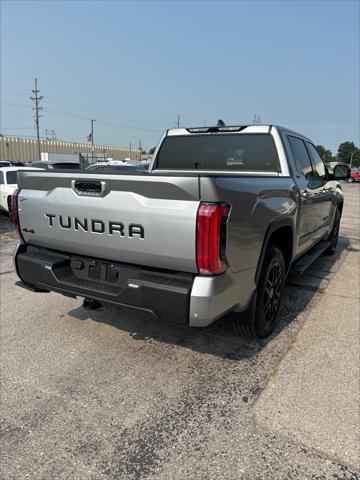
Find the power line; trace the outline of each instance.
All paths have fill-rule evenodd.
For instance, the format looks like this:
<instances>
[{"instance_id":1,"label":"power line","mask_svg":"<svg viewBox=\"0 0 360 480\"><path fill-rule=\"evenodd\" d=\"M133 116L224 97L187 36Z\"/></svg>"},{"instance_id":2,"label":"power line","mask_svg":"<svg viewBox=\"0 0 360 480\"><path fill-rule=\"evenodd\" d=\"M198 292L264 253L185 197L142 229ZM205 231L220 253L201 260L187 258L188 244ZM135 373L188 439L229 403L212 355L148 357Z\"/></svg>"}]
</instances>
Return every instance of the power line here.
<instances>
[{"instance_id":1,"label":"power line","mask_svg":"<svg viewBox=\"0 0 360 480\"><path fill-rule=\"evenodd\" d=\"M168 122L159 122L152 120L147 119L144 117L136 115L131 115L113 111L109 109L102 107L95 106L83 103L62 97L57 96L46 92L47 104L51 101L48 99L54 99L50 102L72 109L88 113L93 112L98 113L102 113L103 115L117 117L117 118L122 117L126 120L134 120L140 123L152 125L161 127L165 129L164 123L168 124ZM22 90L26 90L24 87L14 86L7 84L0 84L9 89ZM21 93L10 93L11 95L18 96L22 96Z\"/></svg>"},{"instance_id":2,"label":"power line","mask_svg":"<svg viewBox=\"0 0 360 480\"><path fill-rule=\"evenodd\" d=\"M162 133L163 130L158 130L141 127L132 125L128 125L117 123L112 121L97 119L98 123L115 127L148 132L155 133ZM83 114L79 114L74 112L69 112L61 110L54 108L48 109L46 106L45 110L47 114L54 115L58 115L67 117L71 117L80 120L84 120L88 121L88 117ZM28 106L24 103L14 102L2 102L2 106L11 106L24 107ZM47 104L52 103L47 100Z\"/></svg>"},{"instance_id":3,"label":"power line","mask_svg":"<svg viewBox=\"0 0 360 480\"><path fill-rule=\"evenodd\" d=\"M32 91L34 96L30 97L31 100L34 101L35 106L31 109L34 111L35 123L36 130L37 134L38 152L39 156L39 160L41 160L40 138L40 134L39 131L40 127L39 122L39 118L42 116L38 113L44 108L40 107L40 103L43 98L43 96L39 95L40 91L37 87L37 78L35 78L35 87Z\"/></svg>"}]
</instances>

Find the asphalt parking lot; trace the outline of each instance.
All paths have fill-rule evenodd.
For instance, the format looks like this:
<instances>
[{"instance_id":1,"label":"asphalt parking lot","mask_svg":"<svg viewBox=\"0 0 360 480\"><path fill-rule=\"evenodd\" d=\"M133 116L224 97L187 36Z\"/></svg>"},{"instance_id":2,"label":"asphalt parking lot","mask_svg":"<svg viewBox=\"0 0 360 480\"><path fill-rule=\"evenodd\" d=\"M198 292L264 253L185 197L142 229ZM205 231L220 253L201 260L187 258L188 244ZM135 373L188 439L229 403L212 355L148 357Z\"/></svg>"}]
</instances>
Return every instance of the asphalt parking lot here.
<instances>
[{"instance_id":1,"label":"asphalt parking lot","mask_svg":"<svg viewBox=\"0 0 360 480\"><path fill-rule=\"evenodd\" d=\"M234 334L228 316L206 329L198 330L161 322L146 313L120 308L85 311L81 306L81 299L70 299L57 294L35 294L15 286L16 277L11 260L15 239L9 220L1 214L1 405L2 479L82 479L218 479L241 480L271 479L354 480L360 478L359 389L359 287L358 274L360 239L359 199L360 185L344 183L345 203L337 254L333 257L321 257L304 276L288 278L280 325L268 341L249 341Z\"/></svg>"}]
</instances>

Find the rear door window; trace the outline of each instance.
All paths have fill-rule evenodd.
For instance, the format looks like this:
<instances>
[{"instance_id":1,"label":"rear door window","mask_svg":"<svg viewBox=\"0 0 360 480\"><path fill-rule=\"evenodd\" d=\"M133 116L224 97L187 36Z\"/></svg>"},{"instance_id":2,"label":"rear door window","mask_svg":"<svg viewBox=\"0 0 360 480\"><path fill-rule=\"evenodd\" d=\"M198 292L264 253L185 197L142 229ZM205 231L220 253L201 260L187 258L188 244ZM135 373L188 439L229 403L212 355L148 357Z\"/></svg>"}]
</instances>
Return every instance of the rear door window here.
<instances>
[{"instance_id":1,"label":"rear door window","mask_svg":"<svg viewBox=\"0 0 360 480\"><path fill-rule=\"evenodd\" d=\"M297 137L291 136L289 134L288 138L296 167L299 172L300 173L307 178L311 178L313 175L313 171L311 161L307 150L305 144L303 140Z\"/></svg>"},{"instance_id":2,"label":"rear door window","mask_svg":"<svg viewBox=\"0 0 360 480\"><path fill-rule=\"evenodd\" d=\"M311 143L307 142L307 146L309 150L312 161L316 175L321 178L324 179L326 178L326 171L324 163L321 157L315 147Z\"/></svg>"},{"instance_id":3,"label":"rear door window","mask_svg":"<svg viewBox=\"0 0 360 480\"><path fill-rule=\"evenodd\" d=\"M275 172L280 170L277 152L272 136L268 134L215 134L197 135L193 134L182 136L170 136L165 138L157 156L156 168L165 170L180 169L191 170L195 169L204 170L226 170L265 172Z\"/></svg>"}]
</instances>

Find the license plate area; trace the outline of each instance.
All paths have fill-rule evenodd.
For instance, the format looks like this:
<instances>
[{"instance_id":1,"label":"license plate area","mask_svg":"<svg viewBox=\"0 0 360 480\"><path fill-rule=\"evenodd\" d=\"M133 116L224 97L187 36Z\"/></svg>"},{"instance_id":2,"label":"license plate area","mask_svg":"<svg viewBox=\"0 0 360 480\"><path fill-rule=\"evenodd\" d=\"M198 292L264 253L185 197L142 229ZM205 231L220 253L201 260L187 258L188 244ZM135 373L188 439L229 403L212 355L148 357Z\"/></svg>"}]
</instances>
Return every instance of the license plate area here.
<instances>
[{"instance_id":1,"label":"license plate area","mask_svg":"<svg viewBox=\"0 0 360 480\"><path fill-rule=\"evenodd\" d=\"M123 264L120 264L103 260L72 256L70 264L73 275L77 278L84 281L111 285L115 285L121 287L123 287L127 285L129 278L141 272L141 267L137 267L132 264L130 268Z\"/></svg>"}]
</instances>

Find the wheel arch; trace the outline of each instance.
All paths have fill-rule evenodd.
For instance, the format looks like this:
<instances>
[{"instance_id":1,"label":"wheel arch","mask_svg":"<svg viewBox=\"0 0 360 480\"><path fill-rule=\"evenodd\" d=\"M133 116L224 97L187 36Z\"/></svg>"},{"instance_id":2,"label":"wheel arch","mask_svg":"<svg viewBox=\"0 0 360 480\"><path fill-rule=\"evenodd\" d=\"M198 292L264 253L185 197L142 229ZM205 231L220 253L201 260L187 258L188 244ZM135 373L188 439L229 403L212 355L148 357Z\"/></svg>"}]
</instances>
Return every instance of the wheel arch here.
<instances>
[{"instance_id":1,"label":"wheel arch","mask_svg":"<svg viewBox=\"0 0 360 480\"><path fill-rule=\"evenodd\" d=\"M267 229L262 246L258 264L255 275L255 283L258 284L264 260L267 249L269 245L275 245L281 250L284 256L286 268L288 273L293 257L294 241L294 226L291 218L280 218L274 220Z\"/></svg>"}]
</instances>

